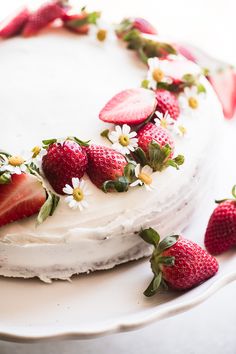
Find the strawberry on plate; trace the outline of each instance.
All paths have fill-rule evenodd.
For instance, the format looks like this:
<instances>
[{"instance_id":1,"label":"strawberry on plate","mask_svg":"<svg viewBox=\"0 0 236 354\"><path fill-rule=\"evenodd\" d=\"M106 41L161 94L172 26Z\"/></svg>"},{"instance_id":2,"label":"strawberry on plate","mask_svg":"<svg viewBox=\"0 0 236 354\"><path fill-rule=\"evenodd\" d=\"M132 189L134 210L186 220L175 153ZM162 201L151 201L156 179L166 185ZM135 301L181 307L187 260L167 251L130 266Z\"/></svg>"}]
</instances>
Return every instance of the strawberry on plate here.
<instances>
[{"instance_id":1,"label":"strawberry on plate","mask_svg":"<svg viewBox=\"0 0 236 354\"><path fill-rule=\"evenodd\" d=\"M0 23L0 37L4 38L8 38L16 35L20 33L28 19L30 14L28 8L24 6L16 11L16 12L4 20Z\"/></svg>"},{"instance_id":2,"label":"strawberry on plate","mask_svg":"<svg viewBox=\"0 0 236 354\"><path fill-rule=\"evenodd\" d=\"M51 185L55 191L59 194L64 194L63 189L67 183L69 186L73 178L81 178L84 174L86 170L88 161L86 152L84 147L82 147L76 142L71 140L67 140L62 143L54 142L49 145L46 155L43 156L42 163L42 168L45 175Z\"/></svg>"},{"instance_id":3,"label":"strawberry on plate","mask_svg":"<svg viewBox=\"0 0 236 354\"><path fill-rule=\"evenodd\" d=\"M61 1L52 1L44 4L38 8L35 12L31 13L26 24L25 25L23 30L23 34L26 38L27 37L34 35L39 31L41 30L57 19L62 19L65 15L65 10L61 4Z\"/></svg>"},{"instance_id":4,"label":"strawberry on plate","mask_svg":"<svg viewBox=\"0 0 236 354\"><path fill-rule=\"evenodd\" d=\"M4 184L0 184L0 226L13 222L32 215L38 213L41 208L45 202L47 197L45 190L39 180L34 176L30 174L23 173L21 174L12 174L10 183Z\"/></svg>"},{"instance_id":5,"label":"strawberry on plate","mask_svg":"<svg viewBox=\"0 0 236 354\"><path fill-rule=\"evenodd\" d=\"M98 188L102 188L105 192L110 189L114 189L120 192L128 190L128 184L126 180L122 178L124 174L124 170L127 163L126 158L120 153L116 151L111 148L99 145L91 145L86 149L88 158L88 164L87 173L91 180ZM103 184L106 183L106 185Z\"/></svg>"},{"instance_id":6,"label":"strawberry on plate","mask_svg":"<svg viewBox=\"0 0 236 354\"><path fill-rule=\"evenodd\" d=\"M150 260L152 269L154 276L152 281L144 293L147 296L151 296L155 294L160 287L166 288L170 287L176 290L185 290L193 288L216 274L219 266L217 260L195 243L180 236L176 235L166 237L160 243L160 236L154 229L150 228L141 231L139 234L144 241L154 246L154 250Z\"/></svg>"},{"instance_id":7,"label":"strawberry on plate","mask_svg":"<svg viewBox=\"0 0 236 354\"><path fill-rule=\"evenodd\" d=\"M134 125L142 123L154 113L156 106L156 102L155 93L150 90L142 88L135 88L122 91L113 97L105 106L100 112L99 117L102 121L115 124L123 124Z\"/></svg>"},{"instance_id":8,"label":"strawberry on plate","mask_svg":"<svg viewBox=\"0 0 236 354\"><path fill-rule=\"evenodd\" d=\"M205 245L208 252L214 255L220 254L236 246L236 186L234 186L232 190L233 199L226 199L221 201L217 201L218 205L213 212L209 220L205 235Z\"/></svg>"},{"instance_id":9,"label":"strawberry on plate","mask_svg":"<svg viewBox=\"0 0 236 354\"><path fill-rule=\"evenodd\" d=\"M177 120L180 114L180 109L177 97L176 96L176 95L169 91L163 89L159 89L155 91L157 101L157 105L156 110L162 113L163 113L164 116L167 111L171 117L176 120Z\"/></svg>"}]
</instances>

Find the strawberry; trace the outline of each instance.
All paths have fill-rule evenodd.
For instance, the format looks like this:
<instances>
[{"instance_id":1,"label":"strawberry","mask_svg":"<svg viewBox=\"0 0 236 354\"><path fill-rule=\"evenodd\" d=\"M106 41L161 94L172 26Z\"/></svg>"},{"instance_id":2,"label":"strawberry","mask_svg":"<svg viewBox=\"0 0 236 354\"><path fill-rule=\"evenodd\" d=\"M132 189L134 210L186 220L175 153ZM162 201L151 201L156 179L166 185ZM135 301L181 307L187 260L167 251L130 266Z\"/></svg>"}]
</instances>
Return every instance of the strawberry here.
<instances>
[{"instance_id":1,"label":"strawberry","mask_svg":"<svg viewBox=\"0 0 236 354\"><path fill-rule=\"evenodd\" d=\"M205 235L205 245L208 252L215 255L220 254L228 250L236 245L236 186L233 187L232 194L235 199L226 199L222 201L217 201L218 205L213 212L209 220Z\"/></svg>"},{"instance_id":2,"label":"strawberry","mask_svg":"<svg viewBox=\"0 0 236 354\"><path fill-rule=\"evenodd\" d=\"M22 7L24 8L21 8L12 15L0 23L0 37L4 38L8 38L16 35L20 33L23 28L29 17L29 11L27 7Z\"/></svg>"},{"instance_id":3,"label":"strawberry","mask_svg":"<svg viewBox=\"0 0 236 354\"><path fill-rule=\"evenodd\" d=\"M142 18L134 18L132 22L132 27L138 30L143 33L148 34L155 35L157 34L157 30L156 29L151 23L146 20Z\"/></svg>"},{"instance_id":4,"label":"strawberry","mask_svg":"<svg viewBox=\"0 0 236 354\"><path fill-rule=\"evenodd\" d=\"M234 69L231 68L233 67L228 67L221 71L215 72L210 74L209 79L222 105L225 118L229 119L233 118L236 112L236 73Z\"/></svg>"},{"instance_id":5,"label":"strawberry","mask_svg":"<svg viewBox=\"0 0 236 354\"><path fill-rule=\"evenodd\" d=\"M108 191L110 188L119 191L119 192L127 190L127 181L122 178L126 164L127 166L127 161L125 157L120 153L108 147L97 145L91 145L86 149L88 158L88 164L87 173L93 183L99 188L103 188L104 191ZM108 184L104 185L105 182L109 182ZM120 186L122 190L118 190Z\"/></svg>"},{"instance_id":6,"label":"strawberry","mask_svg":"<svg viewBox=\"0 0 236 354\"><path fill-rule=\"evenodd\" d=\"M169 145L171 149L171 153L170 157L172 157L174 152L174 141L173 139L167 130L150 122L149 122L140 129L137 134L139 147L147 154L149 149L149 144L153 141L157 142L161 147L163 147L167 144Z\"/></svg>"},{"instance_id":7,"label":"strawberry","mask_svg":"<svg viewBox=\"0 0 236 354\"><path fill-rule=\"evenodd\" d=\"M46 200L46 194L45 190L42 185L34 175L23 173L21 174L12 174L10 183L4 184L0 184L0 226L16 221L23 218L28 217L38 212Z\"/></svg>"},{"instance_id":8,"label":"strawberry","mask_svg":"<svg viewBox=\"0 0 236 354\"><path fill-rule=\"evenodd\" d=\"M141 231L140 234L143 240L154 246L154 250L150 260L152 269L154 276L152 281L144 293L147 296L152 296L157 292L160 286L167 288L169 285L172 289L181 290L186 290L194 287L205 281L217 273L219 265L216 259L195 243L180 236L175 235L167 237L160 242L160 236L154 229L150 228Z\"/></svg>"},{"instance_id":9,"label":"strawberry","mask_svg":"<svg viewBox=\"0 0 236 354\"><path fill-rule=\"evenodd\" d=\"M44 4L38 8L35 12L31 13L25 26L23 30L23 34L26 38L27 37L34 35L39 31L41 30L57 19L62 19L65 15L65 11L60 3L60 1L52 1Z\"/></svg>"},{"instance_id":10,"label":"strawberry","mask_svg":"<svg viewBox=\"0 0 236 354\"><path fill-rule=\"evenodd\" d=\"M157 108L156 106L157 111L158 111L164 114L168 111L169 115L174 119L177 120L179 116L180 112L180 110L178 102L176 95L175 95L169 91L163 89L159 89L155 91L156 95L157 103Z\"/></svg>"},{"instance_id":11,"label":"strawberry","mask_svg":"<svg viewBox=\"0 0 236 354\"><path fill-rule=\"evenodd\" d=\"M197 62L197 60L193 54L190 50L190 49L180 43L175 43L173 44L177 51L187 59L193 62Z\"/></svg>"},{"instance_id":12,"label":"strawberry","mask_svg":"<svg viewBox=\"0 0 236 354\"><path fill-rule=\"evenodd\" d=\"M155 93L150 90L142 88L138 88L132 89L125 90L119 93L112 98L105 106L100 112L99 117L102 121L115 124L124 124L133 125L138 124L143 122L152 115L155 109L156 105Z\"/></svg>"},{"instance_id":13,"label":"strawberry","mask_svg":"<svg viewBox=\"0 0 236 354\"><path fill-rule=\"evenodd\" d=\"M70 30L79 34L87 34L89 30L89 25L87 21L87 13L85 12L80 12L82 13L74 14L66 14L63 19L64 25L66 28Z\"/></svg>"},{"instance_id":14,"label":"strawberry","mask_svg":"<svg viewBox=\"0 0 236 354\"><path fill-rule=\"evenodd\" d=\"M63 189L66 184L70 184L73 177L81 178L84 174L86 170L88 161L85 149L80 146L76 141L67 140L63 143L59 143L55 142L49 145L47 152L47 154L43 156L42 163L42 168L45 175L48 180L55 191L59 194L64 194Z\"/></svg>"}]
</instances>

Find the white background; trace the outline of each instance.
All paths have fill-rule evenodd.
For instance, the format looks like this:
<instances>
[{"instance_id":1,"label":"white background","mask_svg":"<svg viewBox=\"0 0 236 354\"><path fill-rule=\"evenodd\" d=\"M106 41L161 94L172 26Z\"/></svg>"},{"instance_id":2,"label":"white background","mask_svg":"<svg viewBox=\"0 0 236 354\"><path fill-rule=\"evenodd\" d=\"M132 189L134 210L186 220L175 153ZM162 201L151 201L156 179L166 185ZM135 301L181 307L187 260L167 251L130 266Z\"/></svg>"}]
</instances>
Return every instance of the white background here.
<instances>
[{"instance_id":1,"label":"white background","mask_svg":"<svg viewBox=\"0 0 236 354\"><path fill-rule=\"evenodd\" d=\"M82 353L87 354L91 353L116 354L120 353L141 354L178 354L206 354L210 352L217 354L236 354L236 281L221 290L203 304L185 313L157 323L138 331L85 341L64 342L35 344L19 344L0 342L0 354L69 354ZM91 9L103 10L105 17L115 21L127 15L145 17L158 26L160 33L179 39L189 41L199 46L215 56L230 62L236 65L236 27L235 23L236 11L235 0L142 0L130 1L126 0L113 1L101 0L91 1L86 2L76 1L81 6L87 3ZM16 7L24 3L24 0L9 0L0 2L0 17L3 17ZM227 191L231 188L230 169L228 165L229 181L225 182L224 190ZM28 4L33 5L38 1L32 0ZM236 120L231 127L236 130ZM235 161L232 161L232 169L235 169Z\"/></svg>"}]
</instances>

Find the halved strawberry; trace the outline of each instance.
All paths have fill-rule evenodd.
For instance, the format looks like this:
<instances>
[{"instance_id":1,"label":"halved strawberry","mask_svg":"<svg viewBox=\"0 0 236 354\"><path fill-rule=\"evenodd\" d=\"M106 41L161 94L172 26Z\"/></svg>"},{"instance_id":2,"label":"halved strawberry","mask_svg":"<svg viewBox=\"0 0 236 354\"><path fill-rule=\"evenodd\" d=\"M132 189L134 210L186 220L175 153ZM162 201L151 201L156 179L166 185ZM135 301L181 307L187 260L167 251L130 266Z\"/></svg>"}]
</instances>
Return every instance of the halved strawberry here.
<instances>
[{"instance_id":1,"label":"halved strawberry","mask_svg":"<svg viewBox=\"0 0 236 354\"><path fill-rule=\"evenodd\" d=\"M52 2L45 3L29 16L28 20L23 30L23 34L26 38L35 34L39 31L47 26L55 20L58 19L62 19L65 15L65 10L62 5L60 1L50 1Z\"/></svg>"},{"instance_id":2,"label":"halved strawberry","mask_svg":"<svg viewBox=\"0 0 236 354\"><path fill-rule=\"evenodd\" d=\"M99 117L102 121L111 123L116 124L125 124L132 125L139 124L145 121L154 111L156 107L156 102L155 93L150 90L142 88L135 88L122 91L113 97L105 106L100 112Z\"/></svg>"},{"instance_id":3,"label":"halved strawberry","mask_svg":"<svg viewBox=\"0 0 236 354\"><path fill-rule=\"evenodd\" d=\"M42 185L36 177L30 174L25 174L23 173L19 175L15 174L12 175L11 180L8 184L0 184L0 226L16 221L23 218L28 217L38 212L46 200L46 194L45 190Z\"/></svg>"},{"instance_id":4,"label":"halved strawberry","mask_svg":"<svg viewBox=\"0 0 236 354\"><path fill-rule=\"evenodd\" d=\"M16 11L15 13L8 17L0 23L0 37L4 38L8 38L16 35L20 33L28 19L30 13L29 12L28 8L24 6Z\"/></svg>"},{"instance_id":5,"label":"halved strawberry","mask_svg":"<svg viewBox=\"0 0 236 354\"><path fill-rule=\"evenodd\" d=\"M220 71L213 73L209 76L209 80L217 94L218 97L222 105L224 114L227 119L232 119L236 111L236 72L230 67L228 67L221 71Z\"/></svg>"},{"instance_id":6,"label":"halved strawberry","mask_svg":"<svg viewBox=\"0 0 236 354\"><path fill-rule=\"evenodd\" d=\"M137 29L138 30L143 33L148 34L156 35L157 34L157 30L156 29L150 22L143 18L138 18L140 17L133 19L133 28Z\"/></svg>"}]
</instances>

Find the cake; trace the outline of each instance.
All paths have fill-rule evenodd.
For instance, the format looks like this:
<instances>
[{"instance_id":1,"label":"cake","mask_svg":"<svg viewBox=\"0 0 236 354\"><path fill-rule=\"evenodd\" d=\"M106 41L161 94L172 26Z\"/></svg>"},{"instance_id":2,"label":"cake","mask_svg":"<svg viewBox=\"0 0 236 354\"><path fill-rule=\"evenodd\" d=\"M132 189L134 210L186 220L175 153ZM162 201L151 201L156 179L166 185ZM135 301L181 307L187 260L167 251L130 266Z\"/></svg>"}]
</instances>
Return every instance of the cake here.
<instances>
[{"instance_id":1,"label":"cake","mask_svg":"<svg viewBox=\"0 0 236 354\"><path fill-rule=\"evenodd\" d=\"M48 217L42 224L36 225L36 215L10 222L0 227L0 276L27 278L37 277L46 282L56 279L68 279L73 275L92 271L112 268L116 265L150 255L152 249L138 235L142 228L152 226L163 236L168 234L180 232L187 226L201 194L210 168L209 155L212 150L214 137L212 132L218 130L218 124L222 117L222 109L211 86L197 65L178 55L167 56L163 61L153 58L148 61L149 68L138 59L134 52L126 50L123 42L113 34L104 41L98 41L93 32L85 36L79 36L62 28L56 28L27 39L18 37L0 42L0 55L1 59L0 74L1 79L0 94L1 100L0 115L3 122L0 134L0 148L14 156L22 155L27 159L33 147L42 145L42 140L59 139L57 144L62 145L67 137L77 137L83 141L111 148L115 146L100 133L109 128L108 138L117 134L116 126L123 128L125 124L113 124L104 122L104 114L99 118L99 113L107 110L107 102L120 92L126 92L130 89L136 93L147 91L154 95L151 70L161 64L168 74L167 79L159 80L167 85L175 83L180 86L180 69L182 78L186 73L197 79L197 84L185 81L186 88L175 94L181 113L174 118L153 107L152 126L161 126L173 138L175 155L183 155L185 161L179 161L178 169L170 167L152 173L153 187L150 191L140 182L123 193L111 192L106 193L92 182L93 177L90 171L90 177L85 173L82 178L91 193L87 198L85 208L69 208L67 194L60 195L60 201L52 216ZM57 195L40 168L42 177L49 191ZM192 109L187 103L195 94L198 106ZM143 37L156 41L156 35L148 34ZM137 131L137 124L133 126L128 124L132 131ZM1 189L6 188L7 184L1 184L0 195L3 199ZM22 169L21 174L29 173ZM12 201L8 200L9 208ZM139 89L142 81L143 88ZM39 155L35 160L39 161Z\"/></svg>"}]
</instances>

